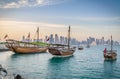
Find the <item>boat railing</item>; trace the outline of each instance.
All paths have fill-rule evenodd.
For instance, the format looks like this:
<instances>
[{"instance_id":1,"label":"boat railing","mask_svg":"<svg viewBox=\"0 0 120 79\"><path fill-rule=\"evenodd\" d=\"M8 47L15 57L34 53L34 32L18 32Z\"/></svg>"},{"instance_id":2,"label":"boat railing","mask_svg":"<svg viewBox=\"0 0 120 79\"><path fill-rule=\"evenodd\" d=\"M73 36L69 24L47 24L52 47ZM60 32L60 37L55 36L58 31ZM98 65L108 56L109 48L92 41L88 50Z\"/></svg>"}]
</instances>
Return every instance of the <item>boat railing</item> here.
<instances>
[{"instance_id":1,"label":"boat railing","mask_svg":"<svg viewBox=\"0 0 120 79\"><path fill-rule=\"evenodd\" d=\"M105 52L110 53L116 53L118 51L116 50L108 50Z\"/></svg>"},{"instance_id":2,"label":"boat railing","mask_svg":"<svg viewBox=\"0 0 120 79\"><path fill-rule=\"evenodd\" d=\"M7 46L11 46L22 47L44 47L42 46L37 45L39 44L35 44L32 42L24 42L15 40L9 39L7 41L6 39Z\"/></svg>"}]
</instances>

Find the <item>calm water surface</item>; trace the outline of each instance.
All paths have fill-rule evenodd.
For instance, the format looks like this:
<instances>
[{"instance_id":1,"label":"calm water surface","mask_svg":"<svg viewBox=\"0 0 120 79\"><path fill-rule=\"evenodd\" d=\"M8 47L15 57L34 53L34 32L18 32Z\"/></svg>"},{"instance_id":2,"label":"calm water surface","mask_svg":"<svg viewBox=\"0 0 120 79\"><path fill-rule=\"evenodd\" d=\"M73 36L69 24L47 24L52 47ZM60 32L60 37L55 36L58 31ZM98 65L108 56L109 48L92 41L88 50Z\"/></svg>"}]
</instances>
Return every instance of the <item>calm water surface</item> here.
<instances>
[{"instance_id":1,"label":"calm water surface","mask_svg":"<svg viewBox=\"0 0 120 79\"><path fill-rule=\"evenodd\" d=\"M114 46L114 49L116 49L118 54L117 59L116 61L104 61L103 54L102 50L103 51L105 47L109 48L109 46L93 46L89 48L85 48L84 50L76 50L76 51L73 56L67 57L54 57L50 54L48 53L30 54L14 54L14 53L10 51L4 52L0 52L0 62L9 72L13 72L21 74L25 77L29 79L120 79L120 46Z\"/></svg>"}]
</instances>

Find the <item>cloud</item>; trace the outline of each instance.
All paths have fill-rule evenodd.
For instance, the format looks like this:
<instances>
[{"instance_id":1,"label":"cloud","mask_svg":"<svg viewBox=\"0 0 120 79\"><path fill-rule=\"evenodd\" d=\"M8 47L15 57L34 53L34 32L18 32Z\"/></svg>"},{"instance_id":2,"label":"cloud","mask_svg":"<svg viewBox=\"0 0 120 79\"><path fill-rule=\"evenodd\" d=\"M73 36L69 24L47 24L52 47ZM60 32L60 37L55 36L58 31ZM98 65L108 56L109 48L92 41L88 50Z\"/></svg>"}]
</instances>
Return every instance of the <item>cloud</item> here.
<instances>
[{"instance_id":1,"label":"cloud","mask_svg":"<svg viewBox=\"0 0 120 79\"><path fill-rule=\"evenodd\" d=\"M73 20L84 21L120 21L120 16L116 17L80 17L78 16L74 17L76 16L72 17L68 17L64 16L66 17L59 16L56 18L61 19ZM54 18L53 16L52 18Z\"/></svg>"},{"instance_id":2,"label":"cloud","mask_svg":"<svg viewBox=\"0 0 120 79\"><path fill-rule=\"evenodd\" d=\"M19 21L5 20L0 20L0 36L4 36L6 33L8 34L10 38L19 39L21 39L21 36L26 35L29 31L32 35L31 36L33 39L35 36L35 32L38 26L39 26L40 30L40 37L43 38L45 38L43 37L47 35L49 36L51 34L56 34L56 33L60 35L64 36L68 33L66 33L68 28L68 25L60 24L53 23L41 22L35 22L23 21Z\"/></svg>"},{"instance_id":3,"label":"cloud","mask_svg":"<svg viewBox=\"0 0 120 79\"><path fill-rule=\"evenodd\" d=\"M9 26L8 25L14 26L12 25L19 25L23 26L21 25L34 26L38 26L52 28L59 28L68 27L66 25L60 24L47 23L43 22L28 22L18 21L14 21L4 20L0 20L0 25L3 26L7 26L5 25Z\"/></svg>"},{"instance_id":4,"label":"cloud","mask_svg":"<svg viewBox=\"0 0 120 79\"><path fill-rule=\"evenodd\" d=\"M88 18L79 18L79 20L88 21L119 21L120 19L120 17L111 17L107 18L103 17L92 17Z\"/></svg>"},{"instance_id":5,"label":"cloud","mask_svg":"<svg viewBox=\"0 0 120 79\"><path fill-rule=\"evenodd\" d=\"M2 8L19 8L19 5L17 3L13 2L8 4L7 4Z\"/></svg>"},{"instance_id":6,"label":"cloud","mask_svg":"<svg viewBox=\"0 0 120 79\"><path fill-rule=\"evenodd\" d=\"M0 36L4 36L6 33L10 35L10 37L17 39L20 39L22 35L27 35L28 31L29 32L34 35L33 36L33 38L37 27L39 26L40 28L40 32L42 36L40 37L44 38L44 36L52 34L56 34L57 33L59 35L66 36L67 34L68 25L64 24L51 23L43 22L22 21L12 20L0 20ZM119 25L96 25L98 26L94 25L84 25L80 24L78 25L74 25L71 27L72 33L71 31L71 36L74 37L78 39L85 39L89 36L95 36L96 34L96 38L98 35L98 37L102 35L102 36L106 36L106 38L109 34L113 34L111 35L115 36L115 39L120 39L119 36L119 29L120 29Z\"/></svg>"},{"instance_id":7,"label":"cloud","mask_svg":"<svg viewBox=\"0 0 120 79\"><path fill-rule=\"evenodd\" d=\"M53 5L61 3L65 1L68 1L66 0L9 0L11 1L6 0L2 0L0 4L0 8L15 8L28 7L38 7L48 5Z\"/></svg>"}]
</instances>

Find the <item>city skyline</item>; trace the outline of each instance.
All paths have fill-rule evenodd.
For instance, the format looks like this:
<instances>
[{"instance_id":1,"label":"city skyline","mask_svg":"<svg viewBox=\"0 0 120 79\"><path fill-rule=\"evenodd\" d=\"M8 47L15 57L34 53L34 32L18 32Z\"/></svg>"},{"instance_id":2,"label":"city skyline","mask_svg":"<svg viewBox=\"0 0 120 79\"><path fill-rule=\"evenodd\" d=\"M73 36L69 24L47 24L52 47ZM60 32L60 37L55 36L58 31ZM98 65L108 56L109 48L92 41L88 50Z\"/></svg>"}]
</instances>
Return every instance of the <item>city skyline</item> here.
<instances>
[{"instance_id":1,"label":"city skyline","mask_svg":"<svg viewBox=\"0 0 120 79\"><path fill-rule=\"evenodd\" d=\"M104 37L105 39L109 39L112 34L114 40L116 40L120 42L119 30L120 28L120 4L119 6L120 1L118 0L10 0L12 1L5 0L1 0L0 3L0 39L4 39L3 38L7 33L11 38L16 39L22 39L20 38L24 35L27 36L29 32L31 33L31 37L34 37L35 32L37 27L39 26L40 28L40 36L42 39L45 35L54 34L58 34L61 36L67 36L68 25L69 26L70 24L72 32L71 37L75 38L78 40L84 40L90 36L92 37L99 38Z\"/></svg>"},{"instance_id":2,"label":"city skyline","mask_svg":"<svg viewBox=\"0 0 120 79\"><path fill-rule=\"evenodd\" d=\"M19 41L28 42L37 42L37 41L46 43L51 44L60 44L67 45L68 43L67 37L63 36L59 36L58 34L50 34L48 37L47 34L44 38L40 38L40 39L35 38L33 39L29 37L29 39L27 35L25 39L25 36L22 37L22 40ZM105 39L104 37L98 38L92 37L90 36L84 40L80 40L82 41L75 39L77 38L70 38L70 44L73 45L82 45L80 44L84 45L88 45L86 44L93 45L110 45L111 44L111 40L112 39ZM112 40L113 41L113 45L120 45L120 43L118 41L114 40Z\"/></svg>"}]
</instances>

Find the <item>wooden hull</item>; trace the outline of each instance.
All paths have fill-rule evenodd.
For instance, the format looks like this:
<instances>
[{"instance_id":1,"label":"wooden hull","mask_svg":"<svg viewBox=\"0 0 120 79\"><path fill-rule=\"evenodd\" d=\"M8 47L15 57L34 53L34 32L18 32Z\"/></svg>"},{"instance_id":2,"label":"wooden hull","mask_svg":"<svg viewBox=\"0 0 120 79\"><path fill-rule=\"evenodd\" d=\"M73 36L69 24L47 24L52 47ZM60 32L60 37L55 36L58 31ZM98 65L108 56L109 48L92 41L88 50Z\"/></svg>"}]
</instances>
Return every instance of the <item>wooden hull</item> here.
<instances>
[{"instance_id":1,"label":"wooden hull","mask_svg":"<svg viewBox=\"0 0 120 79\"><path fill-rule=\"evenodd\" d=\"M72 54L76 51L74 50L62 49L60 50L56 48L48 48L49 53L53 54L51 55L62 56L69 56L74 55Z\"/></svg>"},{"instance_id":2,"label":"wooden hull","mask_svg":"<svg viewBox=\"0 0 120 79\"><path fill-rule=\"evenodd\" d=\"M116 60L116 58L117 54L113 52L112 53L108 53L104 55L104 59L107 60Z\"/></svg>"},{"instance_id":3,"label":"wooden hull","mask_svg":"<svg viewBox=\"0 0 120 79\"><path fill-rule=\"evenodd\" d=\"M32 47L13 47L13 46L10 48L13 52L22 54L35 53L45 53L47 50L47 48L43 47L45 48Z\"/></svg>"}]
</instances>

